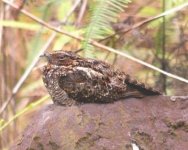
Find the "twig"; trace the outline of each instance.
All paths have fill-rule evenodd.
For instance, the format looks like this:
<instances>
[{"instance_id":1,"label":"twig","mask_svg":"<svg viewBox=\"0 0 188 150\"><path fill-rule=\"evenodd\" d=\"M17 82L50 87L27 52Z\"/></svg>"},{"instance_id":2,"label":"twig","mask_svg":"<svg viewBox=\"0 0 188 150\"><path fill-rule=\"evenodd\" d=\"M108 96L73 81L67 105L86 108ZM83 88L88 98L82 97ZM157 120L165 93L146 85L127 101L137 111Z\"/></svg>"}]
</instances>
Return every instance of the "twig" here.
<instances>
[{"instance_id":1,"label":"twig","mask_svg":"<svg viewBox=\"0 0 188 150\"><path fill-rule=\"evenodd\" d=\"M79 26L84 14L88 1L89 0L83 0L83 3L80 9L80 10L77 21L76 22L76 26Z\"/></svg>"},{"instance_id":2,"label":"twig","mask_svg":"<svg viewBox=\"0 0 188 150\"><path fill-rule=\"evenodd\" d=\"M150 64L138 59L131 56L127 54L112 48L99 43L93 40L89 40L89 43L99 48L110 51L119 55L123 56L127 58L150 68L161 73L173 78L179 80L183 82L188 83L188 80L179 76L175 75L160 69ZM31 14L25 10L22 9L21 12L35 21L43 25L47 28L57 32L68 36L78 40L81 41L85 40L84 39L83 37L74 35L67 32L63 30L58 29L43 21L35 16ZM158 17L153 17L156 18L161 17L171 13L179 10L187 6L188 6L188 3L185 4L177 7L176 7L157 16ZM13 4L12 5L9 1L5 0L1 0L4 2L15 8L17 8L18 7Z\"/></svg>"},{"instance_id":3,"label":"twig","mask_svg":"<svg viewBox=\"0 0 188 150\"><path fill-rule=\"evenodd\" d=\"M73 6L69 12L67 14L63 20L63 23L67 22L68 19L72 14L77 7L81 0L76 0Z\"/></svg>"},{"instance_id":4,"label":"twig","mask_svg":"<svg viewBox=\"0 0 188 150\"><path fill-rule=\"evenodd\" d=\"M184 3L186 4L181 5L166 11L156 16L149 18L138 23L134 25L127 29L123 30L122 30L119 32L117 32L101 40L102 41L104 41L115 36L116 35L122 33L120 34L125 33L126 33L132 30L142 26L152 21L168 15L181 10L182 9L188 6L188 3Z\"/></svg>"},{"instance_id":5,"label":"twig","mask_svg":"<svg viewBox=\"0 0 188 150\"><path fill-rule=\"evenodd\" d=\"M188 80L179 76L175 75L160 69L161 68L158 68L154 66L143 61L133 57L127 54L120 51L118 51L112 48L108 47L96 42L93 42L93 45L98 47L112 52L122 56L127 57L127 58L143 65L148 67L149 68L150 68L157 71L170 77L181 81L187 83L188 83Z\"/></svg>"},{"instance_id":6,"label":"twig","mask_svg":"<svg viewBox=\"0 0 188 150\"><path fill-rule=\"evenodd\" d=\"M118 51L112 48L101 44L95 41L91 40L90 39L89 43L99 48L107 50L125 57L143 65L148 67L161 73L170 77L177 79L186 83L188 83L188 80L173 74L169 73L154 66L138 59L131 56L127 54L120 51ZM56 34L55 32L49 39L47 43L44 46L38 54L33 61L33 62L25 72L16 85L13 89L11 97L6 102L2 107L0 111L1 114L5 108L6 108L8 104L11 100L12 98L18 90L23 83L24 81L27 77L38 60L39 56L43 54L43 53L48 47ZM27 16L48 28L59 33L64 34L75 39L80 40L78 41L82 41L85 39L82 37L76 36L67 32L54 27L40 19L26 11L22 9L23 10L19 10ZM19 8L13 4L9 3L9 1L5 0L2 1L4 2L17 9ZM188 6L188 3L187 4Z\"/></svg>"},{"instance_id":7,"label":"twig","mask_svg":"<svg viewBox=\"0 0 188 150\"><path fill-rule=\"evenodd\" d=\"M34 108L45 101L49 96L48 95L43 97L37 101L30 104L22 110L15 115L4 124L0 127L0 132L4 130L2 129L4 129L12 122L16 119L23 114L29 110L27 109Z\"/></svg>"},{"instance_id":8,"label":"twig","mask_svg":"<svg viewBox=\"0 0 188 150\"><path fill-rule=\"evenodd\" d=\"M8 100L3 104L0 110L0 114L5 110L9 103L18 91L23 83L26 79L32 70L34 66L35 66L38 61L40 56L46 51L52 42L55 38L57 34L57 32L54 32L49 38L47 42L39 52L34 59L31 64L24 73L21 77L19 81L18 81L13 89L12 93ZM69 17L74 10L75 10L76 6L78 6L78 3L77 2L74 6L74 9L72 9L68 12L69 16L68 14ZM67 17L63 20L66 21L67 21L68 17L66 16ZM58 28L60 29L60 25Z\"/></svg>"},{"instance_id":9,"label":"twig","mask_svg":"<svg viewBox=\"0 0 188 150\"><path fill-rule=\"evenodd\" d=\"M162 40L162 46L161 44L162 48L161 46L162 52L162 56L161 67L163 70L167 70L166 67L166 20L165 16L164 15L162 19L163 19L162 25L161 29L162 27L162 38L161 36ZM161 76L162 82L162 88L164 92L165 93L166 93L167 83L167 78L166 76L162 74ZM165 11L166 7L166 0L163 0L163 12Z\"/></svg>"},{"instance_id":10,"label":"twig","mask_svg":"<svg viewBox=\"0 0 188 150\"><path fill-rule=\"evenodd\" d=\"M33 20L37 22L47 28L58 33L66 35L70 37L78 40L81 41L83 40L83 38L75 35L71 34L70 33L63 30L60 30L60 29L49 24L44 21L33 15L27 11L23 9L21 9L20 12L21 12ZM6 0L2 0L3 2L7 4L16 9L17 9L19 8L15 5Z\"/></svg>"},{"instance_id":11,"label":"twig","mask_svg":"<svg viewBox=\"0 0 188 150\"><path fill-rule=\"evenodd\" d=\"M48 40L47 42L40 51L34 59L30 65L26 70L23 75L22 75L20 79L14 87L12 91L12 95L9 98L3 105L0 110L0 114L5 110L9 103L17 92L21 86L32 70L36 63L37 63L40 56L41 55L43 54L45 50L49 47L51 43L54 39L56 35L55 32Z\"/></svg>"},{"instance_id":12,"label":"twig","mask_svg":"<svg viewBox=\"0 0 188 150\"><path fill-rule=\"evenodd\" d=\"M1 53L0 59L2 59L3 49L3 37L4 27L2 26L0 26L0 55ZM0 86L0 93L1 91L0 99L2 99L3 100L4 96L3 94L4 92L5 87L4 89L5 85L4 87L3 73L1 73L0 76L1 81ZM0 7L2 11L1 10L0 16L0 20L3 20L5 15L4 10L4 5L2 2L2 6L0 3ZM1 101L0 102L0 106L1 104L3 101ZM0 66L2 67L2 63Z\"/></svg>"}]
</instances>

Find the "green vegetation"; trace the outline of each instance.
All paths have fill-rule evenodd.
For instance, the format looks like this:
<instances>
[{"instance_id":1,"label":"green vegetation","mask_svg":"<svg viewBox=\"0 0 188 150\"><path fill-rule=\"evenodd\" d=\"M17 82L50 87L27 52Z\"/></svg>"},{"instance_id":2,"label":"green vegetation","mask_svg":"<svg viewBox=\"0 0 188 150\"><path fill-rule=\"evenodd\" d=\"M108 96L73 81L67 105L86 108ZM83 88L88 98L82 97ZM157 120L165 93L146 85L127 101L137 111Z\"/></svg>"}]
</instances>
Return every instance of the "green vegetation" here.
<instances>
[{"instance_id":1,"label":"green vegetation","mask_svg":"<svg viewBox=\"0 0 188 150\"><path fill-rule=\"evenodd\" d=\"M188 4L187 0L174 0L168 1L162 0L156 1L148 0L142 2L138 0L133 1L127 0L50 0L43 1L43 0L22 1L18 4L15 0L15 5L19 7L22 11L14 9L6 0L0 2L0 62L0 76L1 80L0 93L0 149L8 149L18 135L26 126L31 117L28 117L44 105L50 102L47 92L44 87L41 77L40 68L44 64L43 60L39 59L39 55L45 50L49 51L58 50L70 50L74 51L84 49L79 53L85 57L94 57L111 63L116 67L157 88L168 95L186 95L188 88L187 84L188 76L188 39L188 8ZM119 52L124 53L136 58L174 75L178 75L172 78L148 67L117 54ZM67 34L56 33L53 29L65 31ZM108 48L113 48L117 53L110 52ZM183 82L179 80L177 76L184 78ZM43 22L39 21L40 18Z\"/></svg>"}]
</instances>

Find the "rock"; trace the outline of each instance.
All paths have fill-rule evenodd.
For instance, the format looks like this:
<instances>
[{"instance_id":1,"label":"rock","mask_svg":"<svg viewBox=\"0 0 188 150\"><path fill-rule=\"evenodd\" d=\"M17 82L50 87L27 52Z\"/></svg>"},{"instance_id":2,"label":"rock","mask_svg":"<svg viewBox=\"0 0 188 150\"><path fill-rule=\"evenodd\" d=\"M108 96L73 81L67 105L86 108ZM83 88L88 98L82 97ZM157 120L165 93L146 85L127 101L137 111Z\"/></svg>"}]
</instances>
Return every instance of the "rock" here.
<instances>
[{"instance_id":1,"label":"rock","mask_svg":"<svg viewBox=\"0 0 188 150\"><path fill-rule=\"evenodd\" d=\"M133 143L141 150L155 150L159 149L164 150L186 150L188 146L188 99L184 100L171 101L170 97L158 96L153 96L140 99L132 98L107 104L86 104L78 106L67 107L57 106L53 104L49 105L42 109L33 121L27 128L19 140L12 148L15 150L132 150Z\"/></svg>"}]
</instances>

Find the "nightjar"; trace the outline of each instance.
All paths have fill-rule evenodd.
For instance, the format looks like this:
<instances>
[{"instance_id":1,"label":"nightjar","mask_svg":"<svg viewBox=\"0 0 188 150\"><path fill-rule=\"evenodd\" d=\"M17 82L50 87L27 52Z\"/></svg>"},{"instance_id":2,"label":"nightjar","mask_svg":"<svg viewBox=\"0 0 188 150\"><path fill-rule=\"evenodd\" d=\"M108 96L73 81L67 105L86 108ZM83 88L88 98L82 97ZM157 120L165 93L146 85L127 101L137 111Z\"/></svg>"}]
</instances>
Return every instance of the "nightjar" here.
<instances>
[{"instance_id":1,"label":"nightjar","mask_svg":"<svg viewBox=\"0 0 188 150\"><path fill-rule=\"evenodd\" d=\"M48 64L42 68L43 77L43 81L54 103L58 105L64 105L68 106L76 104L85 103L107 103L124 98L131 97L141 98L148 95L160 95L160 92L150 87L148 87L144 84L132 79L131 79L129 75L125 73L115 69L110 65L102 61L88 58L84 58L70 51L56 51L52 53L45 53L44 56L48 59Z\"/></svg>"}]
</instances>

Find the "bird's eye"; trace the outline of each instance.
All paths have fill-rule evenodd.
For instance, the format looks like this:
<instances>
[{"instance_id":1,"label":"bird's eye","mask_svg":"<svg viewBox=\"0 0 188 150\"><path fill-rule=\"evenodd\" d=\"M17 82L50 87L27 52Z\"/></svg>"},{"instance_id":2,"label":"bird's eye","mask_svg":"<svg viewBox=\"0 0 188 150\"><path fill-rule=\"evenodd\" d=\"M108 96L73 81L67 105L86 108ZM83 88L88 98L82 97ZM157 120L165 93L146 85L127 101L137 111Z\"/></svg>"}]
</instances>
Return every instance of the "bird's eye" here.
<instances>
[{"instance_id":1,"label":"bird's eye","mask_svg":"<svg viewBox=\"0 0 188 150\"><path fill-rule=\"evenodd\" d=\"M59 60L64 60L65 58L66 57L58 56L55 58Z\"/></svg>"}]
</instances>

